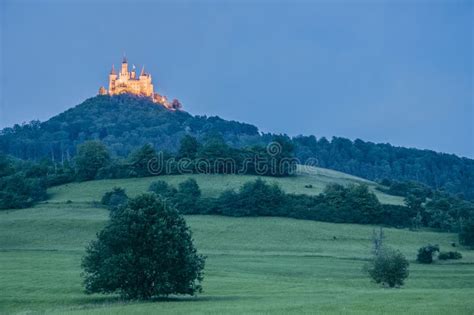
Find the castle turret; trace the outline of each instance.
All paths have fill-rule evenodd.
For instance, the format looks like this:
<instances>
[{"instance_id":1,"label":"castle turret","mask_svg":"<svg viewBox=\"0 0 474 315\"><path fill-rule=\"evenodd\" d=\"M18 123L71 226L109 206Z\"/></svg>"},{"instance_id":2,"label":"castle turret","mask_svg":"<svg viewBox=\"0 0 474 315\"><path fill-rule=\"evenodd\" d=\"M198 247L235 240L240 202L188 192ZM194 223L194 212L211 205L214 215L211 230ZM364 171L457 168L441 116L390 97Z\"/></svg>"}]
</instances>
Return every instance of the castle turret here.
<instances>
[{"instance_id":1,"label":"castle turret","mask_svg":"<svg viewBox=\"0 0 474 315\"><path fill-rule=\"evenodd\" d=\"M115 68L114 69L114 64L112 64L112 66L111 70L110 75L116 75Z\"/></svg>"},{"instance_id":2,"label":"castle turret","mask_svg":"<svg viewBox=\"0 0 474 315\"><path fill-rule=\"evenodd\" d=\"M117 75L115 71L114 65L112 65L112 67L111 71L109 75L109 93L113 93L111 92L115 90L116 81L117 79Z\"/></svg>"},{"instance_id":3,"label":"castle turret","mask_svg":"<svg viewBox=\"0 0 474 315\"><path fill-rule=\"evenodd\" d=\"M99 89L99 90L98 94L101 95L106 95L107 93L107 89L106 91L105 87L101 86Z\"/></svg>"},{"instance_id":4,"label":"castle turret","mask_svg":"<svg viewBox=\"0 0 474 315\"><path fill-rule=\"evenodd\" d=\"M124 56L122 63L120 76L126 78L130 77L129 76L128 67L128 63L126 57Z\"/></svg>"},{"instance_id":5,"label":"castle turret","mask_svg":"<svg viewBox=\"0 0 474 315\"><path fill-rule=\"evenodd\" d=\"M134 64L132 67L131 75L131 79L136 79L136 69Z\"/></svg>"}]
</instances>

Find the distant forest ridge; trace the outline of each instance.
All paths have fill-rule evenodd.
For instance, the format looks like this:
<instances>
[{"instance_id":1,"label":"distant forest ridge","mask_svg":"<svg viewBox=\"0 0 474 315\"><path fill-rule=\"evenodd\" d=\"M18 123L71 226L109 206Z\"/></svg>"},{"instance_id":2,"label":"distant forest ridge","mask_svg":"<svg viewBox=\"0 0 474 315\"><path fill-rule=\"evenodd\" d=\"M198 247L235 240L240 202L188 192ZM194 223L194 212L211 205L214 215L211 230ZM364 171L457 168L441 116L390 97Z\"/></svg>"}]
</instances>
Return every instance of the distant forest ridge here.
<instances>
[{"instance_id":1,"label":"distant forest ridge","mask_svg":"<svg viewBox=\"0 0 474 315\"><path fill-rule=\"evenodd\" d=\"M151 144L158 150L176 152L182 137L187 134L192 135L202 142L216 135L223 138L229 146L244 147L269 144L274 134L260 133L257 127L246 123L225 120L219 117L195 116L183 111L169 111L147 99L128 95L113 96L98 96L88 99L81 104L62 113L44 122L34 121L27 124L13 126L0 131L0 153L6 154L22 159L38 160L46 158L59 163L72 159L76 152L76 146L84 141L94 139L102 141L113 155L124 157L134 150L147 143ZM299 136L291 138L295 148L294 155L303 163L310 159L319 166L340 171L372 180L387 179L401 181L415 181L423 183L431 187L455 194L459 194L468 199L474 199L474 160L445 153L366 142L359 139L352 141L346 138L334 137L330 140L313 136Z\"/></svg>"}]
</instances>

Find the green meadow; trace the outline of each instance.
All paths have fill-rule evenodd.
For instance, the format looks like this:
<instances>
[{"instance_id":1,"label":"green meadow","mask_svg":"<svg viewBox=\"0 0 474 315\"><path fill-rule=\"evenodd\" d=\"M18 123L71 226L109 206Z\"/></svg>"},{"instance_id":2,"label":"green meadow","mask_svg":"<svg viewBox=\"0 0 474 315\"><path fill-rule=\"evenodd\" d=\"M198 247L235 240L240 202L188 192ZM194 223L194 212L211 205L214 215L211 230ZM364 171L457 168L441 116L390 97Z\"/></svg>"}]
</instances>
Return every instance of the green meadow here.
<instances>
[{"instance_id":1,"label":"green meadow","mask_svg":"<svg viewBox=\"0 0 474 315\"><path fill-rule=\"evenodd\" d=\"M163 180L175 186L189 177L193 178L197 181L204 196L209 197L216 197L222 192L227 189L237 189L246 182L257 179L259 176L247 175L221 175L194 174L180 176L172 175L153 177L122 179L104 180L100 180L88 182L74 183L56 187L49 190L51 197L49 202L65 202L69 200L80 202L89 202L93 200L99 201L104 193L113 187L117 186L125 188L129 196L134 196L141 193L146 192L151 182L158 180ZM358 177L332 170L314 167L304 166L298 166L298 176L277 178L269 177L264 178L267 182L279 184L283 190L290 193L314 195L322 193L327 184L336 183L344 185L365 183L377 196L380 202L388 204L403 204L403 198L385 194L375 189L376 183ZM312 185L312 188L306 188L305 185Z\"/></svg>"},{"instance_id":2,"label":"green meadow","mask_svg":"<svg viewBox=\"0 0 474 315\"><path fill-rule=\"evenodd\" d=\"M371 236L374 226L328 223L271 217L243 218L195 215L186 217L199 251L207 256L203 293L195 297L175 297L147 302L124 302L116 296L87 295L83 292L80 263L85 247L108 220L108 210L93 207L93 201L99 200L103 193L115 186L123 186L131 196L145 191L154 178L107 180L65 185L51 189L49 201L28 209L0 211L0 313L9 314L51 313L56 314L194 314L250 313L283 314L293 313L346 314L474 314L474 251L456 247L464 256L461 260L422 265L415 262L417 248L430 243L439 244L442 250L452 250L451 242L457 242L457 234L385 228L386 243L402 251L410 261L410 275L403 288L387 289L372 283L363 270L371 251ZM274 179L288 192L317 194L330 182L349 183L363 180L345 174L321 169L311 169L294 178ZM253 176L191 175L197 180L205 195L214 196L224 189L238 187ZM402 199L378 193L378 197L385 203L401 203ZM160 178L176 185L188 176L161 176ZM314 188L303 188L311 183ZM373 190L375 184L367 182Z\"/></svg>"}]
</instances>

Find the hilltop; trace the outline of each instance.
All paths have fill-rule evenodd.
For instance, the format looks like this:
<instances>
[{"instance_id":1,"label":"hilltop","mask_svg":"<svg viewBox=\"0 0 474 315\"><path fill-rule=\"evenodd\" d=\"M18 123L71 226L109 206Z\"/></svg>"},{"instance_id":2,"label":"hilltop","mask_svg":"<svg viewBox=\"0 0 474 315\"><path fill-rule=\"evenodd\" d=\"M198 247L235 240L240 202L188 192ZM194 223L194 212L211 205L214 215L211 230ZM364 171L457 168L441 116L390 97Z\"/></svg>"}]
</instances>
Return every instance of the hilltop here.
<instances>
[{"instance_id":1,"label":"hilltop","mask_svg":"<svg viewBox=\"0 0 474 315\"><path fill-rule=\"evenodd\" d=\"M44 122L34 121L26 125L3 129L0 136L0 151L22 159L32 159L36 160L45 157L60 161L70 158L75 154L77 144L92 139L99 139L108 146L112 154L119 156L125 156L135 149L147 143L151 143L159 150L176 151L180 140L187 132L202 137L211 133L221 133L226 140L236 145L240 143L239 139L247 137L259 139L258 129L254 126L233 121L227 121L217 117L195 116L183 111L170 111L156 104L151 99L125 94L111 97L106 95L93 97L74 107Z\"/></svg>"},{"instance_id":2,"label":"hilltop","mask_svg":"<svg viewBox=\"0 0 474 315\"><path fill-rule=\"evenodd\" d=\"M273 134L262 134L256 126L234 121L228 121L218 117L195 116L183 111L170 111L148 99L125 94L113 96L102 95L91 98L76 106L44 122L34 121L28 124L3 129L0 133L0 152L20 158L37 160L45 158L61 163L72 158L75 154L76 146L86 140L97 139L105 143L113 155L123 157L146 143L150 143L158 150L176 152L181 138L188 133L204 143L208 137L218 134L231 146L239 147L268 144L272 138ZM474 160L432 151L398 147L387 144L376 144L358 139L354 141L344 138L334 137L331 141L313 136L299 136L291 139L295 147L296 157L303 163L310 159L317 162L317 166L337 170L371 180L389 179L403 181L410 180L423 183L435 189L439 189L458 194L470 199L474 199Z\"/></svg>"}]
</instances>

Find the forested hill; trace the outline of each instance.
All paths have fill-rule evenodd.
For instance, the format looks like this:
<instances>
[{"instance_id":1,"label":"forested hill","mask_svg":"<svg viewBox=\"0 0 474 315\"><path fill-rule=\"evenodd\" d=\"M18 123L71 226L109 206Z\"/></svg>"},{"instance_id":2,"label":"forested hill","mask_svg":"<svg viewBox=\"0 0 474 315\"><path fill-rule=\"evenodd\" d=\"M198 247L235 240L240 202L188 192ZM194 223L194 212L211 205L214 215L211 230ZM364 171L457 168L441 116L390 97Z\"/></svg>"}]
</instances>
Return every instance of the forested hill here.
<instances>
[{"instance_id":1,"label":"forested hill","mask_svg":"<svg viewBox=\"0 0 474 315\"><path fill-rule=\"evenodd\" d=\"M335 137L330 141L324 138L317 139L313 136L292 138L296 148L296 155L302 160L312 157L317 159L318 166L333 169L372 180L388 179L402 181L414 181L423 183L433 188L456 194L462 194L464 198L474 200L474 159L462 158L452 154L438 153L434 151L400 147L396 147L389 144L378 144L363 141L359 139L352 141L345 138Z\"/></svg>"},{"instance_id":2,"label":"forested hill","mask_svg":"<svg viewBox=\"0 0 474 315\"><path fill-rule=\"evenodd\" d=\"M247 139L260 139L259 132L255 126L233 121L227 121L217 117L193 116L183 111L169 111L145 98L128 95L118 96L98 96L88 99L81 104L62 113L44 122L34 121L28 124L3 129L0 134L0 152L6 153L22 159L40 159L44 157L53 158L56 162L73 157L77 145L87 140L98 139L108 146L111 153L120 156L127 156L130 152L146 143L151 143L159 150L176 151L179 146L180 139L188 132L201 139L210 134L221 133L229 144L238 145L242 142L251 142Z\"/></svg>"},{"instance_id":3,"label":"forested hill","mask_svg":"<svg viewBox=\"0 0 474 315\"><path fill-rule=\"evenodd\" d=\"M238 147L269 143L273 136L269 134L260 134L257 127L243 123L224 120L218 117L193 116L185 112L167 110L145 99L127 95L113 97L105 96L94 97L42 123L37 121L4 129L0 132L0 152L24 159L35 159L48 158L58 162L70 159L74 156L76 145L90 139L98 139L107 145L112 154L119 156L126 156L133 150L147 143L153 144L157 150L177 151L181 137L189 133L205 143L207 136L219 134L229 145ZM321 167L330 168L373 180L378 180L386 178L394 180L412 180L424 183L434 188L441 189L454 193L461 193L469 199L474 199L474 160L427 150L412 149L393 146L389 144L376 144L359 140L352 141L344 138L334 138L330 141L325 138L317 138L313 136L300 136L292 139L295 146L295 155L303 162L310 158L315 159Z\"/></svg>"}]
</instances>

